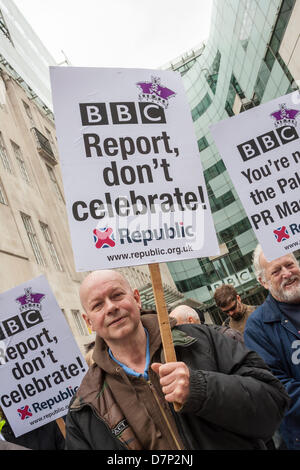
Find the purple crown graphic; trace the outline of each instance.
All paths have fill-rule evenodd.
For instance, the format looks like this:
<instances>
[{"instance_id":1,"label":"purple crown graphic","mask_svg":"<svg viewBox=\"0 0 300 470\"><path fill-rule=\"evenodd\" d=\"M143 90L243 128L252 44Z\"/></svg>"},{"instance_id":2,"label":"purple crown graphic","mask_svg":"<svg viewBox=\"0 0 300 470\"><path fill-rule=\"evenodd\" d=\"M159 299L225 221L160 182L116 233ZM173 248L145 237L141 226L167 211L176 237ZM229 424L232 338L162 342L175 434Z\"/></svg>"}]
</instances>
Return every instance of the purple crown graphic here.
<instances>
[{"instance_id":1,"label":"purple crown graphic","mask_svg":"<svg viewBox=\"0 0 300 470\"><path fill-rule=\"evenodd\" d=\"M295 127L296 127L297 124L296 117L300 112L299 110L291 109L287 109L286 104L281 104L279 105L280 109L279 110L272 113L271 112L271 116L275 119L275 126L276 128L288 125Z\"/></svg>"},{"instance_id":2,"label":"purple crown graphic","mask_svg":"<svg viewBox=\"0 0 300 470\"><path fill-rule=\"evenodd\" d=\"M135 85L137 85L141 91L139 95L139 101L150 102L157 104L166 108L168 107L168 102L169 98L173 97L177 94L168 88L160 85L160 78L151 76L151 82L139 82Z\"/></svg>"},{"instance_id":3,"label":"purple crown graphic","mask_svg":"<svg viewBox=\"0 0 300 470\"><path fill-rule=\"evenodd\" d=\"M19 307L21 312L26 311L24 310L32 309L41 310L41 306L40 304L41 300L45 297L45 294L36 293L32 293L30 286L29 288L25 288L25 295L16 298L16 300L20 305Z\"/></svg>"}]
</instances>

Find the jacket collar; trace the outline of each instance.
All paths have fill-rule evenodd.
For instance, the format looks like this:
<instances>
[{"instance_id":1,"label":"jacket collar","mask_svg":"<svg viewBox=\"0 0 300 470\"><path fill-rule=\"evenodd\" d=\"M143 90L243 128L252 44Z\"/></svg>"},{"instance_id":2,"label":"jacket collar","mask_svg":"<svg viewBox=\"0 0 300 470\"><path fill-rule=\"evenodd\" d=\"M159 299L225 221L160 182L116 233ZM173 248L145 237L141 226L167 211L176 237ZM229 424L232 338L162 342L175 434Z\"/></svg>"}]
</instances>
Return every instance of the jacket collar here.
<instances>
[{"instance_id":1,"label":"jacket collar","mask_svg":"<svg viewBox=\"0 0 300 470\"><path fill-rule=\"evenodd\" d=\"M141 321L143 325L147 330L149 334L150 344L150 357L151 359L156 351L157 351L161 344L161 339L158 321L156 314L145 314L141 316ZM98 336L96 337L95 348L93 354L93 359L96 363L99 366L106 371L113 374L115 371L116 365L114 361L110 358L108 352L108 348L106 344L103 339ZM170 317L170 325L172 329L176 324L176 320Z\"/></svg>"},{"instance_id":2,"label":"jacket collar","mask_svg":"<svg viewBox=\"0 0 300 470\"><path fill-rule=\"evenodd\" d=\"M118 375L116 372L116 364L109 356L107 346L103 339L97 336L93 355L94 363L88 370L82 381L80 386L76 394L76 398L71 408L79 408L86 402L90 403L96 408L98 396L102 393L102 389L106 386L104 381L105 371L112 375ZM150 357L152 358L154 354L159 348L161 344L161 339L157 315L155 314L146 314L141 316L142 325L149 331L150 347ZM196 341L196 339L190 336L185 332L175 328L176 322L175 318L170 318L170 324L172 331L174 346L186 347ZM161 360L163 361L163 350Z\"/></svg>"},{"instance_id":3,"label":"jacket collar","mask_svg":"<svg viewBox=\"0 0 300 470\"><path fill-rule=\"evenodd\" d=\"M280 322L282 319L282 314L278 306L277 302L270 293L268 296L263 305L264 307L262 313L262 318L264 322L265 323Z\"/></svg>"}]
</instances>

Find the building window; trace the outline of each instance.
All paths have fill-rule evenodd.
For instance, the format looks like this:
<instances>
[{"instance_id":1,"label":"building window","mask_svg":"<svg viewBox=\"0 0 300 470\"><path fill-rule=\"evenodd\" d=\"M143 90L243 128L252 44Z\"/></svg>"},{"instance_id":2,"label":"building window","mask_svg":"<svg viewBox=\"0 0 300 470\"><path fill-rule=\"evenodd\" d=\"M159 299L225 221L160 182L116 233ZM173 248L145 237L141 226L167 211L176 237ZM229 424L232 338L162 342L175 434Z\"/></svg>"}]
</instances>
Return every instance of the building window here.
<instances>
[{"instance_id":1,"label":"building window","mask_svg":"<svg viewBox=\"0 0 300 470\"><path fill-rule=\"evenodd\" d=\"M79 310L71 310L72 315L77 329L80 335L84 336L88 334L87 333L85 325Z\"/></svg>"},{"instance_id":2,"label":"building window","mask_svg":"<svg viewBox=\"0 0 300 470\"><path fill-rule=\"evenodd\" d=\"M231 190L228 191L224 194L219 197L215 197L209 183L207 183L207 187L209 199L210 204L212 213L214 213L220 210L229 205L235 201L235 198Z\"/></svg>"},{"instance_id":3,"label":"building window","mask_svg":"<svg viewBox=\"0 0 300 470\"><path fill-rule=\"evenodd\" d=\"M234 74L232 74L231 81L232 82L230 82L233 88L240 98L243 99L245 98L245 95Z\"/></svg>"},{"instance_id":4,"label":"building window","mask_svg":"<svg viewBox=\"0 0 300 470\"><path fill-rule=\"evenodd\" d=\"M58 271L63 271L63 268L61 264L50 233L48 225L41 222L40 223L40 224L50 255L52 259L54 265Z\"/></svg>"},{"instance_id":5,"label":"building window","mask_svg":"<svg viewBox=\"0 0 300 470\"><path fill-rule=\"evenodd\" d=\"M198 147L200 152L206 149L209 145L209 144L205 136L201 138L200 138L197 143L198 143Z\"/></svg>"},{"instance_id":6,"label":"building window","mask_svg":"<svg viewBox=\"0 0 300 470\"><path fill-rule=\"evenodd\" d=\"M23 101L24 108L27 116L29 120L32 127L36 126L35 125L34 120L32 115L31 110L29 106L26 102Z\"/></svg>"},{"instance_id":7,"label":"building window","mask_svg":"<svg viewBox=\"0 0 300 470\"><path fill-rule=\"evenodd\" d=\"M227 243L238 235L239 235L252 228L248 218L246 216L245 218L241 220L235 224L219 232L219 237L221 242L223 243Z\"/></svg>"},{"instance_id":8,"label":"building window","mask_svg":"<svg viewBox=\"0 0 300 470\"><path fill-rule=\"evenodd\" d=\"M281 57L280 58L279 52L280 46L290 17L295 4L295 0L283 0L281 6L276 23L272 31L272 34L269 42L267 51L261 65L254 88L254 92L260 103L261 99L262 100L270 74L276 59L277 59L291 84L293 82L293 78Z\"/></svg>"},{"instance_id":9,"label":"building window","mask_svg":"<svg viewBox=\"0 0 300 470\"><path fill-rule=\"evenodd\" d=\"M4 168L10 173L12 173L12 168L9 156L8 155L1 131L0 133L0 155Z\"/></svg>"},{"instance_id":10,"label":"building window","mask_svg":"<svg viewBox=\"0 0 300 470\"><path fill-rule=\"evenodd\" d=\"M45 126L46 133L49 141L53 146L54 148L55 144L52 136L52 134Z\"/></svg>"},{"instance_id":11,"label":"building window","mask_svg":"<svg viewBox=\"0 0 300 470\"><path fill-rule=\"evenodd\" d=\"M46 266L46 265L38 240L35 230L32 223L31 217L21 212L21 216L28 236L32 249L34 253L37 264L41 265L42 266Z\"/></svg>"},{"instance_id":12,"label":"building window","mask_svg":"<svg viewBox=\"0 0 300 470\"><path fill-rule=\"evenodd\" d=\"M233 107L236 97L236 95L238 95L240 99L244 99L245 95L234 75L235 74L232 74L230 82L227 96L225 105L225 109L230 117L235 115L234 114Z\"/></svg>"},{"instance_id":13,"label":"building window","mask_svg":"<svg viewBox=\"0 0 300 470\"><path fill-rule=\"evenodd\" d=\"M20 171L22 178L28 183L30 183L30 180L25 163L20 147L15 143L12 140L11 142L15 155Z\"/></svg>"},{"instance_id":14,"label":"building window","mask_svg":"<svg viewBox=\"0 0 300 470\"><path fill-rule=\"evenodd\" d=\"M256 3L251 0L244 0L243 4L244 12L242 20L240 27L239 35L239 39L241 42L242 46L246 51L248 44L250 35L253 23L253 19L255 12L256 7Z\"/></svg>"},{"instance_id":15,"label":"building window","mask_svg":"<svg viewBox=\"0 0 300 470\"><path fill-rule=\"evenodd\" d=\"M223 160L219 160L219 161L204 171L204 176L205 180L207 183L212 179L216 177L226 171L226 168L224 163Z\"/></svg>"},{"instance_id":16,"label":"building window","mask_svg":"<svg viewBox=\"0 0 300 470\"><path fill-rule=\"evenodd\" d=\"M7 205L7 201L5 193L2 182L1 181L0 179L0 203L6 205Z\"/></svg>"},{"instance_id":17,"label":"building window","mask_svg":"<svg viewBox=\"0 0 300 470\"><path fill-rule=\"evenodd\" d=\"M61 201L64 201L62 194L60 190L60 188L57 181L53 168L48 165L46 165L49 176L52 183L55 191L57 195Z\"/></svg>"},{"instance_id":18,"label":"building window","mask_svg":"<svg viewBox=\"0 0 300 470\"><path fill-rule=\"evenodd\" d=\"M220 65L221 55L219 51L217 51L217 53L215 57L211 68L212 70L212 72L207 74L206 77L206 79L213 93L215 94L217 86L218 77L219 69Z\"/></svg>"},{"instance_id":19,"label":"building window","mask_svg":"<svg viewBox=\"0 0 300 470\"><path fill-rule=\"evenodd\" d=\"M203 115L208 108L212 102L212 100L209 94L207 93L198 105L192 109L192 117L193 121L197 120L201 115Z\"/></svg>"},{"instance_id":20,"label":"building window","mask_svg":"<svg viewBox=\"0 0 300 470\"><path fill-rule=\"evenodd\" d=\"M228 115L229 116L231 117L235 115L233 111L232 107L228 101L226 101L225 105L225 109Z\"/></svg>"}]
</instances>

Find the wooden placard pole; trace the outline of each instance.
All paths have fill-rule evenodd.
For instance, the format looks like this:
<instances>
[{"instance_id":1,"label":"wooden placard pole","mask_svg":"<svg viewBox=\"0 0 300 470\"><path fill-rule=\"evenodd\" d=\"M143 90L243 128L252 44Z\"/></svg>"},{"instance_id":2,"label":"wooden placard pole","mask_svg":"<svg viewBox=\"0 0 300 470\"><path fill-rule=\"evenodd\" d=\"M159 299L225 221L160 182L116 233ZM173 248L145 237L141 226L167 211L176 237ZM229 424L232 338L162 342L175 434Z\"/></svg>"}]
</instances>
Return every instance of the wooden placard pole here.
<instances>
[{"instance_id":1,"label":"wooden placard pole","mask_svg":"<svg viewBox=\"0 0 300 470\"><path fill-rule=\"evenodd\" d=\"M56 419L56 422L65 440L66 436L66 430L65 421L61 417Z\"/></svg>"},{"instance_id":2,"label":"wooden placard pole","mask_svg":"<svg viewBox=\"0 0 300 470\"><path fill-rule=\"evenodd\" d=\"M149 267L151 278L155 301L158 320L162 342L164 354L166 362L177 362L169 320L169 318L165 301L163 287L161 277L159 263L149 264ZM179 411L180 407L179 403L173 403L175 411Z\"/></svg>"}]
</instances>

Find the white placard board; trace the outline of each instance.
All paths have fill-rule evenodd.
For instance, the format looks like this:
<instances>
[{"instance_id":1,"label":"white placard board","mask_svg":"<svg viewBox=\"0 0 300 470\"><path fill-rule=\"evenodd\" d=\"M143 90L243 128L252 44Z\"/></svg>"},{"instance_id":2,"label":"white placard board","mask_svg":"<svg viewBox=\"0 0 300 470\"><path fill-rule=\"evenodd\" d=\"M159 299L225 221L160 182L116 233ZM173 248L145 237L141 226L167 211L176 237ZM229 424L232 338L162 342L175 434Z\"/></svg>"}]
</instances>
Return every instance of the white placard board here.
<instances>
[{"instance_id":1,"label":"white placard board","mask_svg":"<svg viewBox=\"0 0 300 470\"><path fill-rule=\"evenodd\" d=\"M224 162L256 235L258 240L261 244L266 257L269 261L292 252L300 248L300 105L300 96L298 91L288 95L278 98L242 113L234 117L219 122L211 127L211 132L221 156Z\"/></svg>"},{"instance_id":2,"label":"white placard board","mask_svg":"<svg viewBox=\"0 0 300 470\"><path fill-rule=\"evenodd\" d=\"M178 260L219 254L219 249L208 200L192 118L179 73L159 70L61 67L51 67L50 72L57 136L74 258L77 271L112 268Z\"/></svg>"},{"instance_id":3,"label":"white placard board","mask_svg":"<svg viewBox=\"0 0 300 470\"><path fill-rule=\"evenodd\" d=\"M16 437L48 423L67 414L68 404L78 388L87 369L86 363L77 345L63 314L45 277L41 276L0 294L0 404L13 430Z\"/></svg>"}]
</instances>

